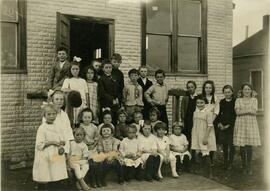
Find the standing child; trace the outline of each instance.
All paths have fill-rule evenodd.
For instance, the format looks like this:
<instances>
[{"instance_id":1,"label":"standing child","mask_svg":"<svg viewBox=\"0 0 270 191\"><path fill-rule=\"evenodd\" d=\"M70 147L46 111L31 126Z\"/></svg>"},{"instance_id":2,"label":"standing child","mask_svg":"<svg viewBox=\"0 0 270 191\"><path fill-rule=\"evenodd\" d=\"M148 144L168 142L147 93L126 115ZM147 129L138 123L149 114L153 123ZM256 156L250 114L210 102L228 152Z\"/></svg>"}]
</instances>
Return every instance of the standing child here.
<instances>
[{"instance_id":1,"label":"standing child","mask_svg":"<svg viewBox=\"0 0 270 191\"><path fill-rule=\"evenodd\" d=\"M144 120L148 120L149 118L149 111L152 106L147 101L144 95L144 94L148 88L152 86L153 85L152 81L151 81L147 78L148 74L148 70L146 66L140 66L139 68L139 72L140 76L138 80L138 84L142 87L143 91L143 104L144 102L143 112L142 110Z\"/></svg>"},{"instance_id":2,"label":"standing child","mask_svg":"<svg viewBox=\"0 0 270 191\"><path fill-rule=\"evenodd\" d=\"M65 79L68 78L70 71L70 64L67 59L68 57L67 53L67 49L63 47L59 47L57 50L57 61L51 68L49 72L47 82L47 86L48 90L60 90Z\"/></svg>"},{"instance_id":3,"label":"standing child","mask_svg":"<svg viewBox=\"0 0 270 191\"><path fill-rule=\"evenodd\" d=\"M147 181L151 181L154 179L159 181L161 179L158 175L158 171L161 159L159 154L158 153L158 148L157 139L151 132L151 126L149 121L145 121L140 130L141 134L138 137L141 148L140 149L142 153L143 168L145 169L145 178Z\"/></svg>"},{"instance_id":4,"label":"standing child","mask_svg":"<svg viewBox=\"0 0 270 191\"><path fill-rule=\"evenodd\" d=\"M140 111L141 113L144 104L142 99L143 93L142 87L138 84L137 79L138 81L138 71L135 69L131 69L128 73L130 81L126 84L123 90L123 103L125 107L125 109L127 113L127 121L130 122L131 122L133 113L136 111Z\"/></svg>"},{"instance_id":5,"label":"standing child","mask_svg":"<svg viewBox=\"0 0 270 191\"><path fill-rule=\"evenodd\" d=\"M194 113L193 119L192 140L192 144L191 149L196 150L197 153L199 153L199 156L202 156L201 164L201 168L206 167L205 171L210 178L214 177L213 176L212 173L212 167L209 155L211 151L216 151L216 145L215 134L213 126L213 115L206 107L206 102L207 102L206 98L202 95L198 95L197 98L196 105L197 107Z\"/></svg>"},{"instance_id":6,"label":"standing child","mask_svg":"<svg viewBox=\"0 0 270 191\"><path fill-rule=\"evenodd\" d=\"M56 127L54 122L56 118L57 114L57 110L53 104L49 103L42 106L43 113L44 119L45 117L45 122L41 124L37 131L35 149L35 155L33 167L33 180L39 183L38 187L42 190L43 189L47 189L48 185L47 182L51 186L57 188L59 184L59 180L60 181L68 178L66 163L66 159L64 153L65 152L63 147L65 144L64 138L61 131Z\"/></svg>"},{"instance_id":7,"label":"standing child","mask_svg":"<svg viewBox=\"0 0 270 191\"><path fill-rule=\"evenodd\" d=\"M126 122L127 116L127 115L124 109L120 109L118 112L118 122L115 128L115 137L119 139L119 140L123 140L126 136L127 137L128 126Z\"/></svg>"},{"instance_id":8,"label":"standing child","mask_svg":"<svg viewBox=\"0 0 270 191\"><path fill-rule=\"evenodd\" d=\"M76 128L74 129L74 133L75 141L72 141L71 144L70 152L69 157L69 164L72 170L73 168L75 175L77 179L76 186L79 190L83 189L84 191L88 191L89 189L88 185L85 183L84 178L89 169L88 161L88 157L89 155L87 146L83 141L85 136L85 132L83 128L79 127L81 128Z\"/></svg>"},{"instance_id":9,"label":"standing child","mask_svg":"<svg viewBox=\"0 0 270 191\"><path fill-rule=\"evenodd\" d=\"M156 84L152 85L145 93L145 96L147 100L152 106L156 106L160 112L160 120L166 123L168 127L168 120L166 108L166 105L168 101L168 90L167 86L164 82L165 76L165 72L162 70L157 70L155 73Z\"/></svg>"},{"instance_id":10,"label":"standing child","mask_svg":"<svg viewBox=\"0 0 270 191\"><path fill-rule=\"evenodd\" d=\"M170 142L168 137L164 135L167 133L166 129L166 124L163 122L158 122L154 127L154 128L157 133L158 152L159 153L161 158L159 167L158 174L159 178L163 178L161 171L161 169L163 162L166 163L170 163L172 175L175 178L179 177L179 176L176 171L176 159L170 150Z\"/></svg>"},{"instance_id":11,"label":"standing child","mask_svg":"<svg viewBox=\"0 0 270 191\"><path fill-rule=\"evenodd\" d=\"M94 59L93 61L92 59L91 65L89 65L93 67L96 74L96 75L94 79L94 81L95 81L97 82L100 78L102 76L103 72L101 69L101 60L99 59Z\"/></svg>"},{"instance_id":12,"label":"standing child","mask_svg":"<svg viewBox=\"0 0 270 191\"><path fill-rule=\"evenodd\" d=\"M190 172L190 163L191 155L189 151L188 152L188 147L189 143L186 137L182 132L183 127L183 123L179 122L175 122L172 127L173 133L173 134L169 136L170 144L170 149L173 155L176 159L176 169L178 174L180 174L182 166L183 166L183 170L187 171L185 172Z\"/></svg>"},{"instance_id":13,"label":"standing child","mask_svg":"<svg viewBox=\"0 0 270 191\"><path fill-rule=\"evenodd\" d=\"M160 112L156 107L152 107L149 111L149 115L148 115L150 120L152 132L155 134L156 134L155 129L154 131L154 126L159 122L161 121L157 119L161 118L160 117ZM167 128L166 130L168 130Z\"/></svg>"},{"instance_id":14,"label":"standing child","mask_svg":"<svg viewBox=\"0 0 270 191\"><path fill-rule=\"evenodd\" d=\"M121 141L119 150L123 158L124 172L125 176L124 176L126 181L128 181L131 179L135 172L136 172L136 178L140 180L140 172L142 160L141 157L140 145L136 135L137 130L136 126L131 124L131 125L128 126L127 137L125 138Z\"/></svg>"},{"instance_id":15,"label":"standing child","mask_svg":"<svg viewBox=\"0 0 270 191\"><path fill-rule=\"evenodd\" d=\"M217 117L218 129L217 143L224 145L223 146L224 165L225 169L231 169L233 161L235 148L234 149L233 142L233 137L234 125L236 117L235 109L235 99L233 96L233 90L232 86L228 85L225 85L222 90L225 97L225 98L220 101L220 111Z\"/></svg>"},{"instance_id":16,"label":"standing child","mask_svg":"<svg viewBox=\"0 0 270 191\"><path fill-rule=\"evenodd\" d=\"M256 115L258 108L258 103L256 98L252 97L252 86L246 83L242 85L242 97L237 99L235 103L235 109L237 117L236 117L234 133L233 142L235 146L240 146L240 151L242 162L243 172L252 175L253 173L251 165L252 159L252 146L260 146L261 143Z\"/></svg>"}]
</instances>

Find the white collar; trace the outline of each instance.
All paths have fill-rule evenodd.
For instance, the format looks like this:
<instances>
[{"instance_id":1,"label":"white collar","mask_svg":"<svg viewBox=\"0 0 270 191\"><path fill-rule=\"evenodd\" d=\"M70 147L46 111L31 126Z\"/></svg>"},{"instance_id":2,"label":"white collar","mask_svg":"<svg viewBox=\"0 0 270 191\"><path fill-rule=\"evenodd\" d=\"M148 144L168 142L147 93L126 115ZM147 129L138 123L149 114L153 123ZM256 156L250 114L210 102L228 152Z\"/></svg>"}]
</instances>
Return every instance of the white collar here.
<instances>
[{"instance_id":1,"label":"white collar","mask_svg":"<svg viewBox=\"0 0 270 191\"><path fill-rule=\"evenodd\" d=\"M205 107L204 109L200 110L200 109L196 107L196 112L205 112L207 108Z\"/></svg>"}]
</instances>

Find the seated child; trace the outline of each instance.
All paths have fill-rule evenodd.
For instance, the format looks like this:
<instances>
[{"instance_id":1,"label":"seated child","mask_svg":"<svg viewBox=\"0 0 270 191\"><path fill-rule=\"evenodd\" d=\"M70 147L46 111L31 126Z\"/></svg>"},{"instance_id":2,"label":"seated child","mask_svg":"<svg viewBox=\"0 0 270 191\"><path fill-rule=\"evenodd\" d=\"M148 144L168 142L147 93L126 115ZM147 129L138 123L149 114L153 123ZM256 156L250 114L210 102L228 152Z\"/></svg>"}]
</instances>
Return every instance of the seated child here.
<instances>
[{"instance_id":1,"label":"seated child","mask_svg":"<svg viewBox=\"0 0 270 191\"><path fill-rule=\"evenodd\" d=\"M89 189L88 185L85 183L84 178L89 169L88 161L88 157L89 155L87 146L83 141L85 136L85 132L83 128L76 128L75 127L74 132L75 141L72 141L71 144L69 156L69 166L74 170L76 178L77 179L76 186L79 190L83 189L84 191L88 191Z\"/></svg>"},{"instance_id":2,"label":"seated child","mask_svg":"<svg viewBox=\"0 0 270 191\"><path fill-rule=\"evenodd\" d=\"M141 126L140 121L144 120L143 119L143 116L141 112L137 111L138 112L134 112L133 117L134 123L133 123L137 128L137 133L135 134L139 135Z\"/></svg>"},{"instance_id":3,"label":"seated child","mask_svg":"<svg viewBox=\"0 0 270 191\"><path fill-rule=\"evenodd\" d=\"M119 140L113 137L113 129L112 125L108 124L104 124L101 128L100 134L101 136L98 143L97 148L97 150L99 154L92 160L101 162L99 164L101 175L100 179L103 186L106 186L106 175L109 168L113 168L116 172L118 177L118 181L119 185L124 183L123 176L123 171L122 167L120 163L120 154L118 150L120 142Z\"/></svg>"},{"instance_id":4,"label":"seated child","mask_svg":"<svg viewBox=\"0 0 270 191\"><path fill-rule=\"evenodd\" d=\"M151 124L151 128L152 132L156 135L156 133L154 129L154 126L159 122L161 121L159 120L158 120L160 116L160 112L159 111L156 107L152 107L149 111L149 117Z\"/></svg>"},{"instance_id":5,"label":"seated child","mask_svg":"<svg viewBox=\"0 0 270 191\"><path fill-rule=\"evenodd\" d=\"M126 181L129 181L134 173L136 172L136 178L139 179L142 160L141 158L141 154L139 141L137 138L136 133L137 129L135 125L132 124L128 126L127 137L125 138L121 141L119 150L123 158L124 172L125 176L124 176Z\"/></svg>"},{"instance_id":6,"label":"seated child","mask_svg":"<svg viewBox=\"0 0 270 191\"><path fill-rule=\"evenodd\" d=\"M166 136L164 135L167 133L166 129L166 124L163 122L158 122L154 127L154 129L157 134L158 152L160 155L161 159L158 172L158 176L161 178L163 178L161 171L161 167L163 162L168 163L170 163L172 175L175 178L179 177L176 171L176 159L170 150L170 145L169 138Z\"/></svg>"},{"instance_id":7,"label":"seated child","mask_svg":"<svg viewBox=\"0 0 270 191\"><path fill-rule=\"evenodd\" d=\"M103 113L102 114L102 122L98 127L98 133L100 136L100 131L101 127L105 124L110 124L112 127L114 131L115 129L115 128L113 124L112 123L112 114L110 109L108 108L109 109L104 109Z\"/></svg>"},{"instance_id":8,"label":"seated child","mask_svg":"<svg viewBox=\"0 0 270 191\"><path fill-rule=\"evenodd\" d=\"M161 179L158 175L158 171L161 158L160 157L157 150L158 148L157 139L151 132L151 128L150 123L149 121L145 121L140 130L141 134L138 137L139 142L140 144L142 155L141 157L143 162L143 166L145 173L145 178L147 181L151 181L154 179L159 181Z\"/></svg>"},{"instance_id":9,"label":"seated child","mask_svg":"<svg viewBox=\"0 0 270 191\"><path fill-rule=\"evenodd\" d=\"M126 121L127 115L124 109L120 109L117 114L118 116L118 122L115 128L115 137L119 139L119 140L123 140L126 136L127 138L128 124L127 126Z\"/></svg>"},{"instance_id":10,"label":"seated child","mask_svg":"<svg viewBox=\"0 0 270 191\"><path fill-rule=\"evenodd\" d=\"M181 122L175 122L172 127L173 133L173 134L169 136L170 144L170 149L172 153L176 159L176 169L179 174L183 164L183 169L187 172L191 171L190 170L190 165L191 155L188 150L188 144L189 144L185 135L182 133L183 125Z\"/></svg>"}]
</instances>

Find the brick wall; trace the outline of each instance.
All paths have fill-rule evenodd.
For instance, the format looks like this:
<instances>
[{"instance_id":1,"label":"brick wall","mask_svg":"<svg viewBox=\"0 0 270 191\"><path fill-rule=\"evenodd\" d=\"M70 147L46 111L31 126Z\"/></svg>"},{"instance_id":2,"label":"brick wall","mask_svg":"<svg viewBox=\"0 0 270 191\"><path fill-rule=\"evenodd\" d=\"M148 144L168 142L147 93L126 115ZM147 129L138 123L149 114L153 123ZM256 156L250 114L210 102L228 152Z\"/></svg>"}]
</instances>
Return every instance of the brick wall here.
<instances>
[{"instance_id":1,"label":"brick wall","mask_svg":"<svg viewBox=\"0 0 270 191\"><path fill-rule=\"evenodd\" d=\"M127 71L132 67L136 68L140 65L141 55L141 15L140 2L132 0L125 0L125 2L117 0L87 0L49 0L45 1L39 0L27 1L27 74L22 74L2 75L1 86L1 112L2 140L2 159L7 159L14 155L22 156L26 152L33 156L36 131L41 122L40 108L41 100L30 100L26 99L26 93L44 87L48 69L52 66L55 55L56 23L56 11L66 14L80 15L115 19L115 52L119 52L123 58L123 63L121 68L127 78ZM232 82L232 67L231 44L232 38L231 34L232 26L232 0L208 0L208 77L216 82L218 93L224 84ZM182 76L168 76L166 80L170 87L180 87L184 88L187 80L194 79L198 84L198 90L200 93L202 83L207 77ZM168 107L169 119L171 119L172 103L171 105L171 98Z\"/></svg>"}]
</instances>

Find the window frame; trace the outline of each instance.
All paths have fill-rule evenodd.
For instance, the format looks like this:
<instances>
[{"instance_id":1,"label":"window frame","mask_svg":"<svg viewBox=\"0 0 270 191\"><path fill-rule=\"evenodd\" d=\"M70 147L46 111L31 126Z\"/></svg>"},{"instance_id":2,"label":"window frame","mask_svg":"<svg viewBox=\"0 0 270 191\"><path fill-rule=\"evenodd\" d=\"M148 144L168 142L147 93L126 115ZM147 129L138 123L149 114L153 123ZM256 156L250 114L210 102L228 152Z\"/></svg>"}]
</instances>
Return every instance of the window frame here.
<instances>
[{"instance_id":1,"label":"window frame","mask_svg":"<svg viewBox=\"0 0 270 191\"><path fill-rule=\"evenodd\" d=\"M16 57L17 63L17 67L10 67L2 66L1 64L1 73L4 74L12 74L23 73L27 73L26 56L26 47L27 49L26 42L26 9L27 5L26 0L17 0L18 12L18 22L16 23L17 27L17 35L16 33L17 46L16 53L17 53ZM1 21L1 23L15 23L13 22Z\"/></svg>"},{"instance_id":2,"label":"window frame","mask_svg":"<svg viewBox=\"0 0 270 191\"><path fill-rule=\"evenodd\" d=\"M250 84L254 87L253 83L252 85L252 79L253 81L252 77L252 73L255 72L260 72L261 74L261 95L262 93L261 98L261 107L260 109L258 105L258 111L264 111L264 74L262 69L250 69L249 72L249 78ZM257 93L259 93L258 91Z\"/></svg>"},{"instance_id":3,"label":"window frame","mask_svg":"<svg viewBox=\"0 0 270 191\"><path fill-rule=\"evenodd\" d=\"M201 3L201 37L199 38L199 42L198 46L199 52L198 59L199 57L199 65L200 69L199 71L187 70L178 71L178 39L181 35L178 34L178 0L171 0L171 4L172 12L171 14L172 18L172 23L171 46L171 71L168 72L169 75L190 76L190 75L197 76L207 76L208 59L207 56L208 52L207 51L207 11L208 13L207 6L207 0L188 0L191 1L197 1ZM147 18L146 9L146 1L141 2L141 30L142 34L141 43L141 66L147 66L146 61L146 38L147 34L146 27ZM150 70L150 74L154 73Z\"/></svg>"}]
</instances>

